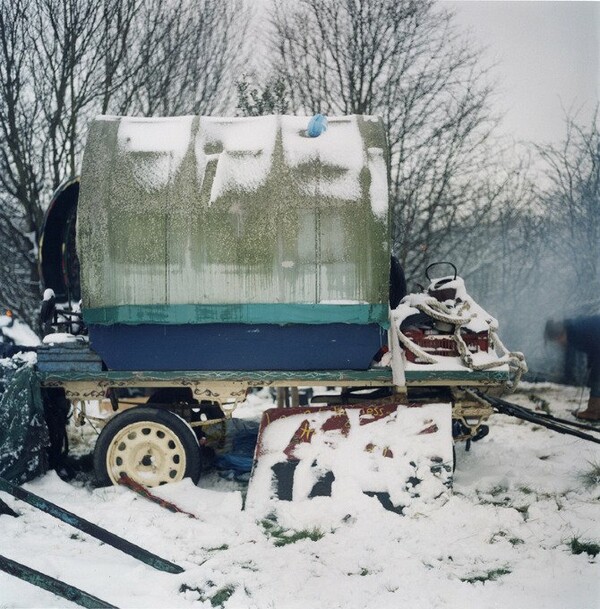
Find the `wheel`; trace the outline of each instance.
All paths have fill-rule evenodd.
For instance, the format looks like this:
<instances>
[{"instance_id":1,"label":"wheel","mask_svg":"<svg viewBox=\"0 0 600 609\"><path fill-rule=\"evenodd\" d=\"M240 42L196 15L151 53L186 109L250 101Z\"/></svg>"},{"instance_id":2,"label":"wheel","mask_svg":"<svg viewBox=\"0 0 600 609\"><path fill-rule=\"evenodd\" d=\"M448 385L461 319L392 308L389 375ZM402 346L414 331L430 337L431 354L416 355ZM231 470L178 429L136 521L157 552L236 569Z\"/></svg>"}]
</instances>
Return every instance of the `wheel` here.
<instances>
[{"instance_id":1,"label":"wheel","mask_svg":"<svg viewBox=\"0 0 600 609\"><path fill-rule=\"evenodd\" d=\"M100 434L94 452L94 465L98 483L102 485L117 484L123 473L136 482L147 487L152 487L178 481L188 476L196 483L201 473L201 459L199 447L195 434L183 419L169 411L146 407L137 407L118 414L109 421Z\"/></svg>"}]
</instances>

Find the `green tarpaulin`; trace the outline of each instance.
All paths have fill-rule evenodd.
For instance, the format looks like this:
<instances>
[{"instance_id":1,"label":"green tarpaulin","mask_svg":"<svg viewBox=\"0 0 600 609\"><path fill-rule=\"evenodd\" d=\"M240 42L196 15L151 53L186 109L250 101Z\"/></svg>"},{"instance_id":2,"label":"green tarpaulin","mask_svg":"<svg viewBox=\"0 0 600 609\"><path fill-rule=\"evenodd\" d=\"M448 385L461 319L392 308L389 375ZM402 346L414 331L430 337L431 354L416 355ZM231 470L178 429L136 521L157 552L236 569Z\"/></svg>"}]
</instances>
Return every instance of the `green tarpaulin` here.
<instances>
[{"instance_id":1,"label":"green tarpaulin","mask_svg":"<svg viewBox=\"0 0 600 609\"><path fill-rule=\"evenodd\" d=\"M299 309L279 305L316 305L317 323L330 323L329 311L361 306L374 314L360 323L385 322L387 315L389 260L387 149L383 124L378 118L358 116L330 117L328 130L316 139L306 136L308 117L274 116L243 118L189 117L169 118L100 117L91 124L84 156L78 212L78 241L84 311L91 323L180 323L182 310L189 323L211 323L219 316L210 307L253 306L259 317L268 316L271 304L279 306L276 323L308 323L296 315ZM349 323L356 323L356 310L347 309ZM138 315L154 305L157 315Z\"/></svg>"},{"instance_id":2,"label":"green tarpaulin","mask_svg":"<svg viewBox=\"0 0 600 609\"><path fill-rule=\"evenodd\" d=\"M32 363L21 363L14 357L9 363L0 366L0 477L18 484L28 481L46 472L48 468L48 457L47 450L50 444L48 431L44 416L44 410L39 380Z\"/></svg>"}]
</instances>

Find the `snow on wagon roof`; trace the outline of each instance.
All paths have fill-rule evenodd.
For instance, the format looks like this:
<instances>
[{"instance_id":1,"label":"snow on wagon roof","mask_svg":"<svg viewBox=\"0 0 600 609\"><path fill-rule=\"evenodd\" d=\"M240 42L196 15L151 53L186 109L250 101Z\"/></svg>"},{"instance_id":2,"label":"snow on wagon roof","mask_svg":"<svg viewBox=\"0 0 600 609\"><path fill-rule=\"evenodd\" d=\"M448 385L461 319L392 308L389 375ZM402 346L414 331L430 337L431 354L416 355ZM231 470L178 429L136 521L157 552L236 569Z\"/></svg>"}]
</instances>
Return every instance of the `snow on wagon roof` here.
<instances>
[{"instance_id":1,"label":"snow on wagon roof","mask_svg":"<svg viewBox=\"0 0 600 609\"><path fill-rule=\"evenodd\" d=\"M265 182L272 168L276 140L280 133L284 161L291 169L312 163L333 167L340 171L335 177L316 176L301 186L306 195L317 195L355 201L361 196L360 173L365 168L370 174L372 187L369 193L373 212L379 217L384 217L387 212L387 183L385 159L385 140L379 132L379 138L369 137L366 132L373 134L378 130L365 128L371 123L380 128L380 119L372 116L354 116L328 117L328 129L319 137L307 137L306 130L310 117L300 116L224 117L133 117L97 116L96 122L118 122L117 146L121 155L137 155L134 177L140 186L149 190L164 188L175 178L192 144L196 159L198 181L202 182L206 173L206 163L217 160L216 176L212 184L210 201L214 202L227 190L254 190Z\"/></svg>"}]
</instances>

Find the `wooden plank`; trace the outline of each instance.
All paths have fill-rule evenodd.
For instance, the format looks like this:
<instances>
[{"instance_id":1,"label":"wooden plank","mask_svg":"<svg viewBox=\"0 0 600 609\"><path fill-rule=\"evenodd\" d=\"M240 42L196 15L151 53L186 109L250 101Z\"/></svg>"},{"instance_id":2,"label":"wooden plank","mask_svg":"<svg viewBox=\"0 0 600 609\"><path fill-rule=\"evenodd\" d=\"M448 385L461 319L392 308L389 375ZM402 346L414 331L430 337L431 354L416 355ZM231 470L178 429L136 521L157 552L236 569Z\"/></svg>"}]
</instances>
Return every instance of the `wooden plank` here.
<instances>
[{"instance_id":1,"label":"wooden plank","mask_svg":"<svg viewBox=\"0 0 600 609\"><path fill-rule=\"evenodd\" d=\"M10 559L0 555L0 570L48 591L58 596L90 609L117 609L115 605L110 604L84 591Z\"/></svg>"},{"instance_id":2,"label":"wooden plank","mask_svg":"<svg viewBox=\"0 0 600 609\"><path fill-rule=\"evenodd\" d=\"M251 386L284 384L295 385L335 385L339 383L388 385L392 385L392 373L390 368L375 368L366 370L284 371L172 371L167 372L139 371L101 371L92 373L84 371L39 371L42 384L47 385L58 382L98 382L105 384L113 382L126 383L131 386L142 385L154 382L238 382L247 383ZM448 371L432 370L409 370L405 372L407 384L434 381L444 383L461 384L501 383L507 381L510 374L505 370L470 371L465 369Z\"/></svg>"},{"instance_id":3,"label":"wooden plank","mask_svg":"<svg viewBox=\"0 0 600 609\"><path fill-rule=\"evenodd\" d=\"M293 379L304 381L369 381L373 380L382 381L391 380L391 370L386 368L379 369L359 370L288 371L187 371L104 371L91 375L85 372L40 372L42 382L61 381L143 381L169 381L174 380L197 381L223 381L258 382L267 383L277 381L288 381Z\"/></svg>"},{"instance_id":4,"label":"wooden plank","mask_svg":"<svg viewBox=\"0 0 600 609\"><path fill-rule=\"evenodd\" d=\"M57 373L67 373L71 372L84 373L93 373L102 371L102 365L98 362L82 362L70 360L66 361L38 361L37 365L38 371L42 372Z\"/></svg>"},{"instance_id":5,"label":"wooden plank","mask_svg":"<svg viewBox=\"0 0 600 609\"><path fill-rule=\"evenodd\" d=\"M0 489L44 512L76 528L158 570L176 574L185 571L181 567L150 552L58 506L10 482L4 478L0 478Z\"/></svg>"},{"instance_id":6,"label":"wooden plank","mask_svg":"<svg viewBox=\"0 0 600 609\"><path fill-rule=\"evenodd\" d=\"M465 384L463 385L479 384L500 384L509 380L509 373L505 370L486 370L482 371L456 370L420 370L416 371L408 369L405 373L407 385L416 384L456 385Z\"/></svg>"}]
</instances>

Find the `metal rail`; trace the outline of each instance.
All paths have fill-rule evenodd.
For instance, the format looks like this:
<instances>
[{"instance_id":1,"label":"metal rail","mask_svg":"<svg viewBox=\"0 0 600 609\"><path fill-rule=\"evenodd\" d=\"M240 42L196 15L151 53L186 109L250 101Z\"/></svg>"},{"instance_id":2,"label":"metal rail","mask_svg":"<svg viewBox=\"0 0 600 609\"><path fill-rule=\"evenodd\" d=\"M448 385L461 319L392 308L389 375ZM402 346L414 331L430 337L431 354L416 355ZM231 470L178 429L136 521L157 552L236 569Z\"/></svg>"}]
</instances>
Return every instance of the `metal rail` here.
<instances>
[{"instance_id":1,"label":"metal rail","mask_svg":"<svg viewBox=\"0 0 600 609\"><path fill-rule=\"evenodd\" d=\"M493 407L496 412L537 424L562 434L570 435L595 443L600 444L600 438L581 431L579 429L600 433L600 429L593 426L556 417L549 414L535 412L529 409L496 397L483 394L481 391L465 389L465 392L480 400L488 403Z\"/></svg>"}]
</instances>

